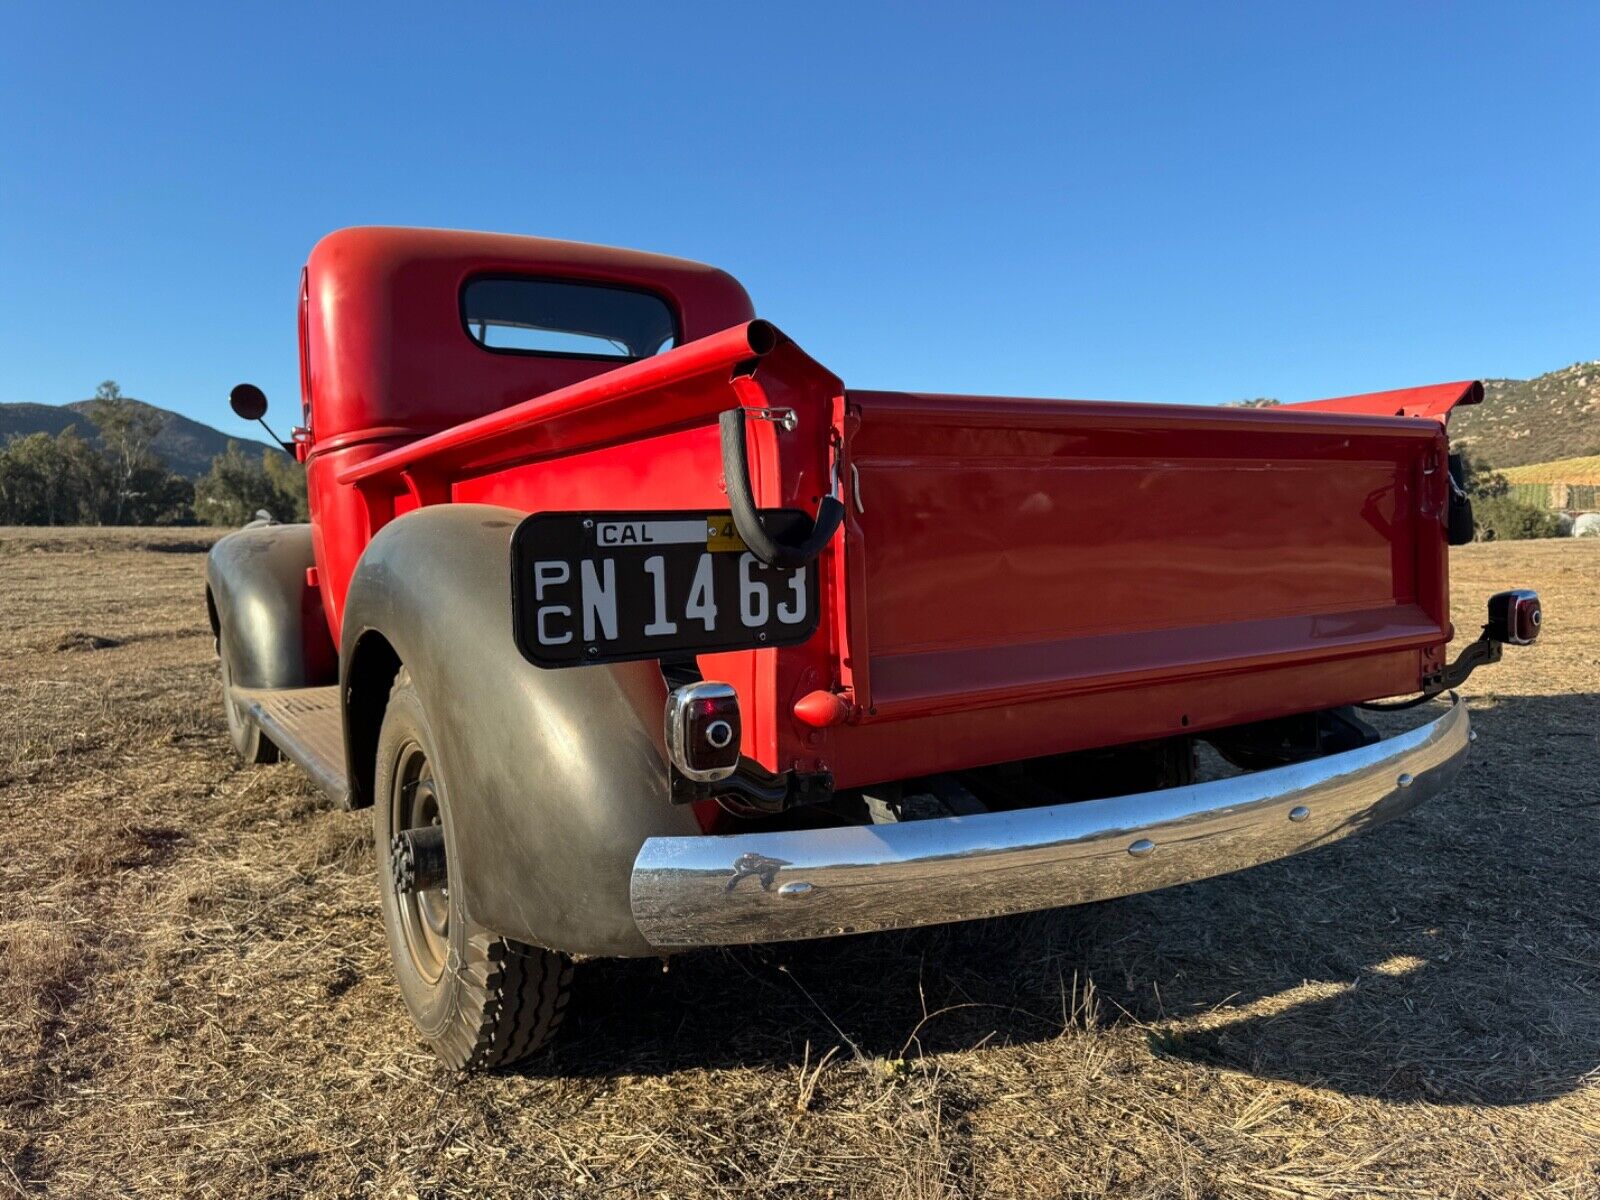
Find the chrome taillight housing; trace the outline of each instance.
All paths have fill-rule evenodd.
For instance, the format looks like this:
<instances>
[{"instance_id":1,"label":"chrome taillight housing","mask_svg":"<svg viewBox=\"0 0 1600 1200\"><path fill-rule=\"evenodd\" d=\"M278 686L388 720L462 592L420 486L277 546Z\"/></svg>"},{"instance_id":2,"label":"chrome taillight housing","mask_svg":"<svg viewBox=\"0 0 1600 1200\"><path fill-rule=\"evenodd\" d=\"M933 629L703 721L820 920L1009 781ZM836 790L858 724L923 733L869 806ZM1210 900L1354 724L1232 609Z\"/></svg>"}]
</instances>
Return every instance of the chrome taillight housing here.
<instances>
[{"instance_id":1,"label":"chrome taillight housing","mask_svg":"<svg viewBox=\"0 0 1600 1200\"><path fill-rule=\"evenodd\" d=\"M729 684L717 682L698 682L674 688L669 694L665 712L665 743L671 763L688 779L697 782L712 782L724 779L733 774L740 761L741 727L737 694Z\"/></svg>"},{"instance_id":2,"label":"chrome taillight housing","mask_svg":"<svg viewBox=\"0 0 1600 1200\"><path fill-rule=\"evenodd\" d=\"M1493 595L1488 602L1488 621L1484 633L1490 640L1511 645L1529 645L1538 637L1542 621L1541 604L1537 593L1528 589L1517 589Z\"/></svg>"}]
</instances>

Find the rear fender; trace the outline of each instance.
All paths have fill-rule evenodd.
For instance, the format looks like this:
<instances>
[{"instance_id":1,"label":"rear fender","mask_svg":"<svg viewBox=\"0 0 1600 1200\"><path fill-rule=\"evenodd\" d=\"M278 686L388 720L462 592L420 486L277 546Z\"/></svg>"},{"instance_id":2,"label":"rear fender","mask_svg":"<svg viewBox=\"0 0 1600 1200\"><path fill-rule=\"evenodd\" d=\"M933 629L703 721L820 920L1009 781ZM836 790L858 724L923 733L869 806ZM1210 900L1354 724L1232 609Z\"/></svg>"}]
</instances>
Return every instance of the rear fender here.
<instances>
[{"instance_id":1,"label":"rear fender","mask_svg":"<svg viewBox=\"0 0 1600 1200\"><path fill-rule=\"evenodd\" d=\"M271 523L253 524L222 537L207 556L207 593L209 614L219 651L228 651L234 684L252 688L297 688L332 684L337 679L337 657L317 590L308 581L308 571L314 563L310 525Z\"/></svg>"},{"instance_id":2,"label":"rear fender","mask_svg":"<svg viewBox=\"0 0 1600 1200\"><path fill-rule=\"evenodd\" d=\"M357 565L344 607L341 672L347 752L357 802L370 801L376 706L387 701L387 685L371 687L371 662L407 666L433 731L449 808L446 835L453 882L474 921L503 936L579 955L642 955L654 952L634 925L628 894L634 856L648 837L699 834L692 811L669 803L662 728L667 687L655 662L638 662L544 671L523 659L512 638L510 537L524 514L495 506L449 504L423 507L380 529Z\"/></svg>"}]
</instances>

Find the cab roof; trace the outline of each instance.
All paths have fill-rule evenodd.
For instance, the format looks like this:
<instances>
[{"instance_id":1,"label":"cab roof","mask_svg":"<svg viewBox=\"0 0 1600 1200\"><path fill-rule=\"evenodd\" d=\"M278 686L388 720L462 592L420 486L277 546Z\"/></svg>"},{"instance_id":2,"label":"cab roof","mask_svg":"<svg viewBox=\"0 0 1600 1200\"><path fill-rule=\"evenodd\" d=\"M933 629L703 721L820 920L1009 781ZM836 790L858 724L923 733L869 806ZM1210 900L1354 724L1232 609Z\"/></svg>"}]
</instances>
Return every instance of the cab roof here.
<instances>
[{"instance_id":1,"label":"cab roof","mask_svg":"<svg viewBox=\"0 0 1600 1200\"><path fill-rule=\"evenodd\" d=\"M302 392L316 451L373 439L425 435L612 369L617 359L496 353L471 338L462 318L461 293L468 281L479 276L506 276L611 283L660 295L674 311L682 341L694 340L754 318L753 304L742 286L729 274L701 263L652 253L528 236L403 227L352 227L329 234L314 246L304 272L301 301Z\"/></svg>"}]
</instances>

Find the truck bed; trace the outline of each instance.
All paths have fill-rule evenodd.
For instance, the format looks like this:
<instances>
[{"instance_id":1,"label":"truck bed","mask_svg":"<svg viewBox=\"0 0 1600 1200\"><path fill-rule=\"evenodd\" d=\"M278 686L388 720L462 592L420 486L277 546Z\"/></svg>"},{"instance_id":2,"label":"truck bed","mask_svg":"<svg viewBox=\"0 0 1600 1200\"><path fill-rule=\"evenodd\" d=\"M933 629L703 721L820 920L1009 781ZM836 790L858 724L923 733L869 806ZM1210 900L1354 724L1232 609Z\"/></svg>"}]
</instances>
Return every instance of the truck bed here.
<instances>
[{"instance_id":1,"label":"truck bed","mask_svg":"<svg viewBox=\"0 0 1600 1200\"><path fill-rule=\"evenodd\" d=\"M752 486L761 507L813 511L834 472L844 481L847 524L821 561L823 627L802 647L700 654L703 677L733 684L745 714L743 752L772 770L830 771L841 787L1195 732L1417 690L1449 642L1445 519L1449 498L1444 414L1481 394L1467 382L1266 410L852 391L771 326L755 321L339 468L339 481L359 492L367 531L425 504L472 501L524 512L726 509L715 420L727 408L797 414L793 433L760 421L751 426ZM794 705L818 689L840 695L849 719L819 730L800 718ZM355 559L349 552L326 571L335 584Z\"/></svg>"}]
</instances>

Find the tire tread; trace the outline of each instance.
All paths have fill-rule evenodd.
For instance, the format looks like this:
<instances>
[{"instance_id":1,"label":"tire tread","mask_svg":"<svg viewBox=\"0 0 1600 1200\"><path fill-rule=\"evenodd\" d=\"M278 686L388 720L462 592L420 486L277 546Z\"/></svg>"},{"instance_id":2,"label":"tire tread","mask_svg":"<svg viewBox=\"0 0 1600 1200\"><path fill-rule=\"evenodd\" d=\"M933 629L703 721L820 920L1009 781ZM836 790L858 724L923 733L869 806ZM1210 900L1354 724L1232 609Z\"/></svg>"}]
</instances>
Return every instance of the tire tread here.
<instances>
[{"instance_id":1,"label":"tire tread","mask_svg":"<svg viewBox=\"0 0 1600 1200\"><path fill-rule=\"evenodd\" d=\"M468 941L470 962L462 965L463 983L470 982L458 1001L456 1018L438 1048L443 1058L461 1070L489 1070L514 1064L541 1049L554 1034L564 1016L572 971L570 963L557 953L475 931Z\"/></svg>"}]
</instances>

